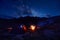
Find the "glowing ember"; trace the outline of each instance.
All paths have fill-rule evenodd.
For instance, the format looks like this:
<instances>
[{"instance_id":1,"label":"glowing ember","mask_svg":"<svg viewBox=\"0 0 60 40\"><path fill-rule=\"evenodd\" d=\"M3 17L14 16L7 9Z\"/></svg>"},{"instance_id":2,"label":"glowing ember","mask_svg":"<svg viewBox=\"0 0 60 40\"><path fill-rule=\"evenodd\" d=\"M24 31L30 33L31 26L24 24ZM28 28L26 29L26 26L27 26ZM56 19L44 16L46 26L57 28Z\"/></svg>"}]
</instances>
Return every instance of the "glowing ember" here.
<instances>
[{"instance_id":1,"label":"glowing ember","mask_svg":"<svg viewBox=\"0 0 60 40\"><path fill-rule=\"evenodd\" d=\"M23 28L26 32L27 29L25 25L23 25Z\"/></svg>"}]
</instances>

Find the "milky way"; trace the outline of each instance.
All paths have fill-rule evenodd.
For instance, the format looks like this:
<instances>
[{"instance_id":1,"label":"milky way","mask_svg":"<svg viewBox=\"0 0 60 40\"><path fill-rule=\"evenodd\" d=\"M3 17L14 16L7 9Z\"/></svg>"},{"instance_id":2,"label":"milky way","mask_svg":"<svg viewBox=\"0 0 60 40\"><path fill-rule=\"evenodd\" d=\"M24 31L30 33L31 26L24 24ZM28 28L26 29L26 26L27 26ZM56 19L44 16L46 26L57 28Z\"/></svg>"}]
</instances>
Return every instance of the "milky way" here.
<instances>
[{"instance_id":1,"label":"milky way","mask_svg":"<svg viewBox=\"0 0 60 40\"><path fill-rule=\"evenodd\" d=\"M58 0L48 0L50 1L46 0L0 0L0 18L18 18L22 16L33 16L44 17L48 17L46 15L48 14L52 16L55 16L60 15L60 1ZM26 9L25 10L25 8L26 8Z\"/></svg>"}]
</instances>

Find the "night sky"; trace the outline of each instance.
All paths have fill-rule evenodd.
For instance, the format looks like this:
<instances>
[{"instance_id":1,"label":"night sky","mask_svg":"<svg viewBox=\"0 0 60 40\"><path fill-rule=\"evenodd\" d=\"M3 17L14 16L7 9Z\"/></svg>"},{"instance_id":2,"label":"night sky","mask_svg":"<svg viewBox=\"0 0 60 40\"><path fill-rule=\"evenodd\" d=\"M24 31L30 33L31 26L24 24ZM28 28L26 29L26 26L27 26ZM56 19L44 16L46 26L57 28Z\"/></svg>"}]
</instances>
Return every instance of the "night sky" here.
<instances>
[{"instance_id":1,"label":"night sky","mask_svg":"<svg viewBox=\"0 0 60 40\"><path fill-rule=\"evenodd\" d=\"M58 0L0 0L0 18L19 18L21 16L29 15L41 17L48 17L45 15L49 14L47 15L55 16L60 15L60 1ZM23 8L24 6L30 11L32 12L28 14L27 13L25 14L23 13L25 9Z\"/></svg>"}]
</instances>

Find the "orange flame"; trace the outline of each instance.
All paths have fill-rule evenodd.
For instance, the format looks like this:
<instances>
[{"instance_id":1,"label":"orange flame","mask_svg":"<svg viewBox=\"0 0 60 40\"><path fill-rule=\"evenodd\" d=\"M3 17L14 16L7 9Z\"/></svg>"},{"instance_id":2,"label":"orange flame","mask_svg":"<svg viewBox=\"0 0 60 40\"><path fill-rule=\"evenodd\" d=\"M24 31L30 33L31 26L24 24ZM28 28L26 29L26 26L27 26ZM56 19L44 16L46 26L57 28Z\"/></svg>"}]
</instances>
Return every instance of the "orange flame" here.
<instances>
[{"instance_id":1,"label":"orange flame","mask_svg":"<svg viewBox=\"0 0 60 40\"><path fill-rule=\"evenodd\" d=\"M36 27L35 25L31 25L30 28L33 32L34 31Z\"/></svg>"}]
</instances>

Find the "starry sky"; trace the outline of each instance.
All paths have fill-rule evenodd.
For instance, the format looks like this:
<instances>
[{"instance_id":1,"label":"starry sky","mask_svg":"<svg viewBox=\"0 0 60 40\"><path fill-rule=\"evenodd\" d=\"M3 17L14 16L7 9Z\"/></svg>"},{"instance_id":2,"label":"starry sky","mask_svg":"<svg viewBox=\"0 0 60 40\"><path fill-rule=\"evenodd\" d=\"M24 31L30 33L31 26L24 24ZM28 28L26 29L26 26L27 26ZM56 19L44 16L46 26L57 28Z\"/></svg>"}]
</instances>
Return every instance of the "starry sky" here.
<instances>
[{"instance_id":1,"label":"starry sky","mask_svg":"<svg viewBox=\"0 0 60 40\"><path fill-rule=\"evenodd\" d=\"M50 16L57 16L60 15L60 0L0 0L0 18L19 18L21 16L31 15L31 16L38 16L38 17L47 17L47 15L50 15ZM27 13L25 12L26 11L26 9L28 10L29 13ZM25 9L25 8L27 8ZM24 13L25 12L25 13Z\"/></svg>"}]
</instances>

